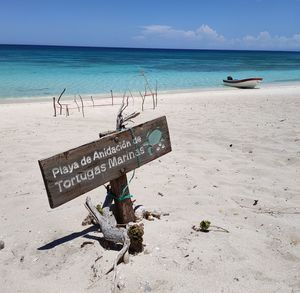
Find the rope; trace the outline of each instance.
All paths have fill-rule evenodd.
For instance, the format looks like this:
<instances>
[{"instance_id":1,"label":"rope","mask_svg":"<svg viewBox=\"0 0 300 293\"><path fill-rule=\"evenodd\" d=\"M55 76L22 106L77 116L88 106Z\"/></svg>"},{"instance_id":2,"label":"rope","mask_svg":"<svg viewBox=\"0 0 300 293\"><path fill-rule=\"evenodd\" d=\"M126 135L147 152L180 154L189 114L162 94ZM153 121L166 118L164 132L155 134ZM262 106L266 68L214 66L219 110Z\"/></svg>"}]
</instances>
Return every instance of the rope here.
<instances>
[{"instance_id":1,"label":"rope","mask_svg":"<svg viewBox=\"0 0 300 293\"><path fill-rule=\"evenodd\" d=\"M122 195L119 197L112 193L113 192L109 192L107 193L110 197L111 195L114 199L115 200L120 201L124 201L122 200L128 199L133 197L134 196L130 194L126 195Z\"/></svg>"}]
</instances>

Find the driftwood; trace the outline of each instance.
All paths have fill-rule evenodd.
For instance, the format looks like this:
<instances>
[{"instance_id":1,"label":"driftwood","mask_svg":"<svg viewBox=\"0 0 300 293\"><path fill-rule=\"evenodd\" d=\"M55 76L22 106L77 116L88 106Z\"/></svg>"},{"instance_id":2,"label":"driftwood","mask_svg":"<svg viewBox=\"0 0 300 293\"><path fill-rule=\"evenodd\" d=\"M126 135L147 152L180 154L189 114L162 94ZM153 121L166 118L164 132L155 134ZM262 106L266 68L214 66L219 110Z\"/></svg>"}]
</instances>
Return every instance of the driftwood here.
<instances>
[{"instance_id":1,"label":"driftwood","mask_svg":"<svg viewBox=\"0 0 300 293\"><path fill-rule=\"evenodd\" d=\"M110 212L108 207L103 208L103 214L102 216L92 203L90 197L87 197L85 205L90 213L98 223L105 239L114 243L120 243L124 245L116 257L114 263L112 267L106 274L114 270L113 283L113 292L115 291L116 287L117 266L120 260L123 258L124 263L128 263L129 259L129 254L128 252L130 244L130 239L127 233L127 229L123 228L116 228L116 221L114 217Z\"/></svg>"},{"instance_id":2,"label":"driftwood","mask_svg":"<svg viewBox=\"0 0 300 293\"><path fill-rule=\"evenodd\" d=\"M145 98L148 96L150 96L152 97L153 111L157 105L157 80L156 82L155 89L155 93L152 89L144 72L142 71L141 70L141 74L143 77L145 82L145 86L144 93L143 95L139 90L140 95L142 99L142 112L144 109ZM151 93L146 93L149 91Z\"/></svg>"},{"instance_id":3,"label":"driftwood","mask_svg":"<svg viewBox=\"0 0 300 293\"><path fill-rule=\"evenodd\" d=\"M87 197L85 205L89 212L89 214L82 223L82 225L99 225L104 238L105 239L116 244L123 244L122 248L117 255L111 268L106 273L106 275L113 271L114 271L112 292L115 293L117 288L117 265L122 259L125 264L129 262L129 253L134 254L142 252L144 248L143 242L144 228L144 224L128 223L125 228L121 227L117 223L115 217L110 210L116 207L112 205L113 199L109 191L101 208L97 206L97 208L92 204L91 199ZM135 217L136 221L141 221L145 219L152 221L156 218L159 219L163 216L170 215L167 213L163 213L159 211L151 211L147 209L142 205L139 205L134 208Z\"/></svg>"},{"instance_id":4,"label":"driftwood","mask_svg":"<svg viewBox=\"0 0 300 293\"><path fill-rule=\"evenodd\" d=\"M129 122L130 121L134 118L137 117L140 113L138 112L134 112L128 115L124 116L123 117L123 113L128 106L129 102L129 97L125 97L126 92L123 97L121 106L117 115L116 124L116 130L119 131L120 131L125 128L126 125L125 122Z\"/></svg>"},{"instance_id":5,"label":"driftwood","mask_svg":"<svg viewBox=\"0 0 300 293\"><path fill-rule=\"evenodd\" d=\"M125 246L130 243L130 241L125 228L117 228L116 225L116 221L114 217L110 212L108 207L103 208L103 215L100 214L100 213L92 203L90 197L87 197L85 205L88 210L90 213L94 218L99 225L100 227L101 232L102 232L105 239L114 243L120 243L124 245Z\"/></svg>"},{"instance_id":6,"label":"driftwood","mask_svg":"<svg viewBox=\"0 0 300 293\"><path fill-rule=\"evenodd\" d=\"M74 101L77 107L78 111L79 112L80 112L80 108L77 102L76 97L75 95L74 100Z\"/></svg>"},{"instance_id":7,"label":"driftwood","mask_svg":"<svg viewBox=\"0 0 300 293\"><path fill-rule=\"evenodd\" d=\"M59 115L62 115L63 111L64 108L66 116L66 117L70 115L70 109L74 109L72 107L70 108L68 103L61 103L60 101L62 97L66 90L66 88L64 88L64 89L59 96L57 100L57 102L55 96L54 98L53 96L53 103L54 113L54 117L58 116L57 115L57 113L56 108L59 108ZM58 105L59 106L56 106L56 102Z\"/></svg>"},{"instance_id":8,"label":"driftwood","mask_svg":"<svg viewBox=\"0 0 300 293\"><path fill-rule=\"evenodd\" d=\"M54 117L56 117L56 110L55 99L56 101L55 97L53 97L53 101L54 113Z\"/></svg>"},{"instance_id":9,"label":"driftwood","mask_svg":"<svg viewBox=\"0 0 300 293\"><path fill-rule=\"evenodd\" d=\"M82 109L82 113L83 117L85 117L84 110L84 105L83 100L80 94L79 97L81 101Z\"/></svg>"},{"instance_id":10,"label":"driftwood","mask_svg":"<svg viewBox=\"0 0 300 293\"><path fill-rule=\"evenodd\" d=\"M111 104L114 105L114 101L113 92L114 91L110 90L111 94Z\"/></svg>"},{"instance_id":11,"label":"driftwood","mask_svg":"<svg viewBox=\"0 0 300 293\"><path fill-rule=\"evenodd\" d=\"M57 101L58 105L59 103L60 109L60 116L62 113L62 103L61 105L60 100L62 96L66 90L66 88L64 88L64 89L61 93Z\"/></svg>"}]
</instances>

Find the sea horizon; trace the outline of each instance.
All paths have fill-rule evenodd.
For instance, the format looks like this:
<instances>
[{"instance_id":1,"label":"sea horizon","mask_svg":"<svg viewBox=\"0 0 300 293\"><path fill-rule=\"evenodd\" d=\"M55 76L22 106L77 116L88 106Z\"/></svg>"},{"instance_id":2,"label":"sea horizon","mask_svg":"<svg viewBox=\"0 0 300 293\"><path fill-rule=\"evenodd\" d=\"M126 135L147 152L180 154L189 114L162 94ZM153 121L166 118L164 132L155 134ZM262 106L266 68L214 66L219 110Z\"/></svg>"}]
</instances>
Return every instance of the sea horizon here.
<instances>
[{"instance_id":1,"label":"sea horizon","mask_svg":"<svg viewBox=\"0 0 300 293\"><path fill-rule=\"evenodd\" d=\"M52 45L0 44L0 98L14 98L56 96L65 88L67 88L66 95L87 94L107 94L111 91L121 93L127 90L134 92L143 91L145 82L140 73L144 72L152 88L158 86L158 90L165 91L188 90L216 88L223 88L222 80L230 75L235 78L264 77L264 84L292 82L300 82L300 51L292 51L259 50L197 49L142 48L118 47L70 46Z\"/></svg>"},{"instance_id":2,"label":"sea horizon","mask_svg":"<svg viewBox=\"0 0 300 293\"><path fill-rule=\"evenodd\" d=\"M48 44L10 44L2 43L4 44L0 44L0 48L2 46L22 46L43 47L57 47L78 48L85 48L106 49L124 49L151 50L167 50L174 51L172 50L185 51L238 51L245 52L243 51L250 52L291 52L300 53L300 50L292 50L259 49L225 49L227 48L219 49L215 49L211 48L205 49L197 48L177 48L155 47L143 47L121 46L103 46L81 45L70 45Z\"/></svg>"}]
</instances>

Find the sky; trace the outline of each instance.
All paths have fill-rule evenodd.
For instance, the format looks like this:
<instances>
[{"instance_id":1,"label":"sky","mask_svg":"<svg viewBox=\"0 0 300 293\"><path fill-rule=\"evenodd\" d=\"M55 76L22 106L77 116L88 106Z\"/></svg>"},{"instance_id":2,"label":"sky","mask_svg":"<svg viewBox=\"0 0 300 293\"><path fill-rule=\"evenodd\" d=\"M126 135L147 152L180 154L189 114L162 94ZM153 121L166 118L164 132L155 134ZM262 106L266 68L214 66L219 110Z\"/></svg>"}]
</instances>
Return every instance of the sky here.
<instances>
[{"instance_id":1,"label":"sky","mask_svg":"<svg viewBox=\"0 0 300 293\"><path fill-rule=\"evenodd\" d=\"M71 46L128 47L192 49L234 49L257 50L293 50L300 51L300 0L136 0L4 0L0 0L0 44L64 45Z\"/></svg>"}]
</instances>

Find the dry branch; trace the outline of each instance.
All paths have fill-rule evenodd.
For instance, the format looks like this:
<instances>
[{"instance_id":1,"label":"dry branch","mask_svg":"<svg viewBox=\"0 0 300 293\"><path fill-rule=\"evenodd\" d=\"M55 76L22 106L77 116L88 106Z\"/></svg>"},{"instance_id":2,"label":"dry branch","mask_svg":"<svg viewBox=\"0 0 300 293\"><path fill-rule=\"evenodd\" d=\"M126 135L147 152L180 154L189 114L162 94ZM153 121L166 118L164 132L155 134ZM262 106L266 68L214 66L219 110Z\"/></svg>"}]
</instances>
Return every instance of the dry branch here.
<instances>
[{"instance_id":1,"label":"dry branch","mask_svg":"<svg viewBox=\"0 0 300 293\"><path fill-rule=\"evenodd\" d=\"M112 269L108 270L107 274L113 270L114 272L113 281L114 285L113 288L113 292L115 291L116 285L117 266L122 257L124 261L127 264L129 256L128 252L130 245L130 239L127 233L127 229L123 228L116 228L116 221L113 215L109 211L109 207L105 207L103 210L103 214L102 216L92 203L90 197L87 197L85 205L90 213L98 223L105 239L112 242L116 244L119 243L123 244L123 247L116 257Z\"/></svg>"},{"instance_id":2,"label":"dry branch","mask_svg":"<svg viewBox=\"0 0 300 293\"><path fill-rule=\"evenodd\" d=\"M116 124L116 130L119 131L120 131L125 128L125 124L124 123L131 120L132 119L136 117L140 114L139 112L135 112L124 117L123 118L123 113L128 106L129 102L128 103L129 97L125 97L125 93L122 100L122 102L121 106L117 115Z\"/></svg>"},{"instance_id":3,"label":"dry branch","mask_svg":"<svg viewBox=\"0 0 300 293\"><path fill-rule=\"evenodd\" d=\"M64 88L64 89L61 93L57 101L58 105L59 103L60 109L60 116L62 113L62 103L61 105L60 100L62 96L66 90L66 88Z\"/></svg>"}]
</instances>

